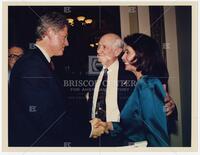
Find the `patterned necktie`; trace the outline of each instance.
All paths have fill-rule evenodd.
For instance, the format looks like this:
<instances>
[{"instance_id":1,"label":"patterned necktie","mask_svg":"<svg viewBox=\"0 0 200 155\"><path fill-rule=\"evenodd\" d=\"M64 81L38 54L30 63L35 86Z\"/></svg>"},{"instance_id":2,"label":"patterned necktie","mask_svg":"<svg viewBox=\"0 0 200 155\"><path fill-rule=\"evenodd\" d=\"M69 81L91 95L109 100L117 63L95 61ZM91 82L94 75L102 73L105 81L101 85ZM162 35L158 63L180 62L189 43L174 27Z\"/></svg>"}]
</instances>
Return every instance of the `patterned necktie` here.
<instances>
[{"instance_id":1,"label":"patterned necktie","mask_svg":"<svg viewBox=\"0 0 200 155\"><path fill-rule=\"evenodd\" d=\"M99 89L97 101L95 113L95 117L101 119L102 121L106 121L106 97L107 81L107 75L108 69L104 69L104 73L103 76Z\"/></svg>"}]
</instances>

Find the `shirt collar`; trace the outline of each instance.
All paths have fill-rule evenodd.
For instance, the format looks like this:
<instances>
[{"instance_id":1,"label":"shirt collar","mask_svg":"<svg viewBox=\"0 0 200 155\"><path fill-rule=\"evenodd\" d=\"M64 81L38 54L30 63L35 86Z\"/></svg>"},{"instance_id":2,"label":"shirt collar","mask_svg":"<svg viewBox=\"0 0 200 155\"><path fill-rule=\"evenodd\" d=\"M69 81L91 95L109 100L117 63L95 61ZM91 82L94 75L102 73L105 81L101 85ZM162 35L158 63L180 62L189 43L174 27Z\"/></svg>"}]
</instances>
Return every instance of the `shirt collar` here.
<instances>
[{"instance_id":1,"label":"shirt collar","mask_svg":"<svg viewBox=\"0 0 200 155\"><path fill-rule=\"evenodd\" d=\"M37 44L34 45L37 47L38 47L45 57L50 64L51 59L47 52L41 47Z\"/></svg>"},{"instance_id":2,"label":"shirt collar","mask_svg":"<svg viewBox=\"0 0 200 155\"><path fill-rule=\"evenodd\" d=\"M108 70L108 72L114 70L119 63L118 59L116 60L107 68ZM104 69L107 67L103 66L103 70Z\"/></svg>"}]
</instances>

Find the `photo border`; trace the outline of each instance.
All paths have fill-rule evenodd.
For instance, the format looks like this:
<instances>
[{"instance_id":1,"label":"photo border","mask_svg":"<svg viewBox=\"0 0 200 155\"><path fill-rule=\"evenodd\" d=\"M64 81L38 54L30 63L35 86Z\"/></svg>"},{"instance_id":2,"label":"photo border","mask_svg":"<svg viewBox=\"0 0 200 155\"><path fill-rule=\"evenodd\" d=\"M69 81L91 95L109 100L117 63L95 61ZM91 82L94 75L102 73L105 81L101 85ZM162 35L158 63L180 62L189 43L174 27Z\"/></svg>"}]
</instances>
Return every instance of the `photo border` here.
<instances>
[{"instance_id":1,"label":"photo border","mask_svg":"<svg viewBox=\"0 0 200 155\"><path fill-rule=\"evenodd\" d=\"M161 2L151 2L147 1L135 2L117 2L114 5L113 2L107 1L102 1L100 2L41 2L2 2L3 27L2 31L3 35L2 42L3 40L2 59L2 85L3 87L2 96L2 151L5 152L55 152L98 152L96 151L103 152L117 152L115 151L122 152L150 152L148 151L155 152L182 152L180 151L189 152L196 152L198 149L198 137L195 135L198 135L198 116L197 97L198 87L197 82L198 84L197 69L198 60L197 47L197 16L198 12L197 11L198 3L194 1L178 2L167 1ZM109 148L105 147L8 147L8 65L4 65L8 63L8 52L7 54L8 48L8 6L29 6L34 6L92 6L127 6L131 5L140 6L148 6L152 5L157 6L192 6L192 49L191 53L192 59L192 69L191 67L192 75L192 85L191 89L192 99L191 104L192 110L191 115L192 113L191 128L191 147L171 147L163 148L159 147L151 148L134 148L130 146L120 147L113 147Z\"/></svg>"}]
</instances>

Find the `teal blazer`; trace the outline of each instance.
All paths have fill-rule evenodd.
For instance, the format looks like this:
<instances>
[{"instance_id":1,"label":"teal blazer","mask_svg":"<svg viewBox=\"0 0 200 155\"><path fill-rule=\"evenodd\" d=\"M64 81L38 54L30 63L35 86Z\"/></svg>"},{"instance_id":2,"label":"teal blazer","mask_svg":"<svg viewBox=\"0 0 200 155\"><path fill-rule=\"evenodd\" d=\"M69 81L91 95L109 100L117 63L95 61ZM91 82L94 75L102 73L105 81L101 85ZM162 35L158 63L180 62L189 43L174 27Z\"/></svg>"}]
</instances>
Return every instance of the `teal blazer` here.
<instances>
[{"instance_id":1,"label":"teal blazer","mask_svg":"<svg viewBox=\"0 0 200 155\"><path fill-rule=\"evenodd\" d=\"M120 117L120 123L113 123L113 129L112 134L113 136L122 135L123 139L122 140L124 145L128 145L140 141L147 140L148 146L153 147L161 147L161 146L165 147L169 146L169 140L168 136L167 125L166 114L164 110L164 98L166 94L160 81L156 78L145 75L138 81L133 92L127 101L127 102L121 112Z\"/></svg>"}]
</instances>

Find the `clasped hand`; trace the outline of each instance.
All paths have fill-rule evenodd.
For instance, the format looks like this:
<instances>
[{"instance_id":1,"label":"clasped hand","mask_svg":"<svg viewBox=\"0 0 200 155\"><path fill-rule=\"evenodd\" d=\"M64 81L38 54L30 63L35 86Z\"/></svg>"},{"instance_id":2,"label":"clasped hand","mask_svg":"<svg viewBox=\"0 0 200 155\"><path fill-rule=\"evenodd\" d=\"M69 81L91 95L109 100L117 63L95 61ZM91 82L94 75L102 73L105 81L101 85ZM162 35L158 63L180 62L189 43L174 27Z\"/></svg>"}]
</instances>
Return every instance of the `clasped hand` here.
<instances>
[{"instance_id":1,"label":"clasped hand","mask_svg":"<svg viewBox=\"0 0 200 155\"><path fill-rule=\"evenodd\" d=\"M102 119L95 118L90 121L90 122L92 126L92 132L91 136L92 138L96 138L100 136L105 133L108 134L110 129L111 131L112 129L112 122L104 122L100 120Z\"/></svg>"}]
</instances>

